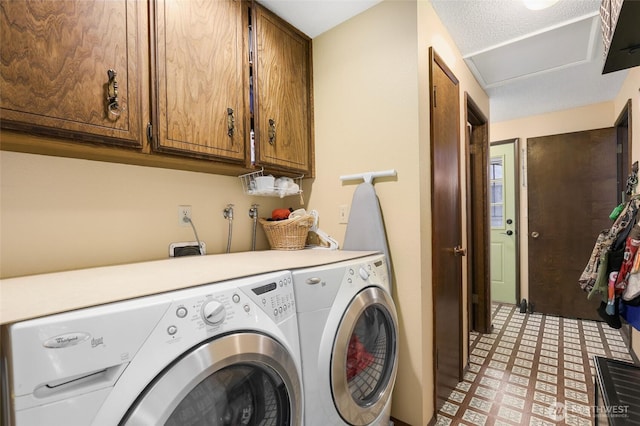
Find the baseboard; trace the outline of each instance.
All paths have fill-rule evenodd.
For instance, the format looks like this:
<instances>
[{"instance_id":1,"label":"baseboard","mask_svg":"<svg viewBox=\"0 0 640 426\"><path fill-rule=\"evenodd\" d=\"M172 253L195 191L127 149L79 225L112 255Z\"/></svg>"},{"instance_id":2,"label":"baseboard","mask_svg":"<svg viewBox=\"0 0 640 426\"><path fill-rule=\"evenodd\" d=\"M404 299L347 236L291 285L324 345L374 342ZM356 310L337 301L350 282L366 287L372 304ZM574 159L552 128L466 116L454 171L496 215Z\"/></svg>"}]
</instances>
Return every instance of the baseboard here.
<instances>
[{"instance_id":1,"label":"baseboard","mask_svg":"<svg viewBox=\"0 0 640 426\"><path fill-rule=\"evenodd\" d=\"M394 426L412 426L408 424L396 419L393 417L391 417L391 421L393 422Z\"/></svg>"}]
</instances>

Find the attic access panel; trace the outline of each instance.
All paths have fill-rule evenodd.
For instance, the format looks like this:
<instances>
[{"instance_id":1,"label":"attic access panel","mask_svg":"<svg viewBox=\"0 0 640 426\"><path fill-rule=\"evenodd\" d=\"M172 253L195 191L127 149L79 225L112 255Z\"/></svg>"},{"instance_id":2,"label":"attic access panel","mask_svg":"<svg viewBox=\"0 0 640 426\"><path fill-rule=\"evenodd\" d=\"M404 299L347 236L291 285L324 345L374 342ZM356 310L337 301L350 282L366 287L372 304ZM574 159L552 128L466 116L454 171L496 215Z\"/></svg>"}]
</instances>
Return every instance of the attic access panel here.
<instances>
[{"instance_id":1,"label":"attic access panel","mask_svg":"<svg viewBox=\"0 0 640 426\"><path fill-rule=\"evenodd\" d=\"M546 72L589 62L593 57L594 47L599 29L599 15L591 15L584 18L557 26L548 28L544 30L482 51L467 55L464 58L469 67L485 88L490 88L500 86L508 82Z\"/></svg>"}]
</instances>

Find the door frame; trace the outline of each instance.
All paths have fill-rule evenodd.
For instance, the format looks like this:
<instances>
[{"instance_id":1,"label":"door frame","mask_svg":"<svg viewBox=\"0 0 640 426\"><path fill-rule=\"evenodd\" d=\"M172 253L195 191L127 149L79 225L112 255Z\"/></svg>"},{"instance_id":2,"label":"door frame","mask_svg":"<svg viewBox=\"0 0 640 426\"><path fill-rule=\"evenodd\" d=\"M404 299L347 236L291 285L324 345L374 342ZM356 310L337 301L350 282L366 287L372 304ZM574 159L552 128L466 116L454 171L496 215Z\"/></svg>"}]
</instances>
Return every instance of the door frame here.
<instances>
[{"instance_id":1,"label":"door frame","mask_svg":"<svg viewBox=\"0 0 640 426\"><path fill-rule=\"evenodd\" d=\"M480 333L491 333L490 254L488 183L488 167L489 151L488 120L469 94L465 91L465 123L468 123L465 132L465 159L467 198L466 202L467 216L466 226L467 236L467 292L468 332L474 330ZM470 340L468 340L468 349L470 349Z\"/></svg>"},{"instance_id":2,"label":"door frame","mask_svg":"<svg viewBox=\"0 0 640 426\"><path fill-rule=\"evenodd\" d=\"M623 203L623 194L626 187L626 178L632 169L632 127L632 100L628 99L618 116L614 124L617 131L616 143L619 147L618 150L620 155L618 161L618 202ZM621 330L621 334L629 348L633 348L632 335L630 324L624 324ZM637 354L632 352L632 356L637 363Z\"/></svg>"},{"instance_id":3,"label":"door frame","mask_svg":"<svg viewBox=\"0 0 640 426\"><path fill-rule=\"evenodd\" d=\"M520 163L520 147L519 138L512 138L514 139L509 139L492 142L491 141L490 146L513 144L514 154L514 202L515 211L514 215L516 219L514 228L515 242L516 271L515 272L515 286L516 302L520 303L521 299L521 258L520 243L521 239L520 212L520 174L522 170Z\"/></svg>"},{"instance_id":4,"label":"door frame","mask_svg":"<svg viewBox=\"0 0 640 426\"><path fill-rule=\"evenodd\" d=\"M626 188L626 180L632 168L632 161L631 157L632 147L632 100L628 99L618 116L614 124L617 131L616 143L619 147L618 150L620 155L618 161L618 187L619 191L618 202L622 204L623 200L622 194Z\"/></svg>"}]
</instances>

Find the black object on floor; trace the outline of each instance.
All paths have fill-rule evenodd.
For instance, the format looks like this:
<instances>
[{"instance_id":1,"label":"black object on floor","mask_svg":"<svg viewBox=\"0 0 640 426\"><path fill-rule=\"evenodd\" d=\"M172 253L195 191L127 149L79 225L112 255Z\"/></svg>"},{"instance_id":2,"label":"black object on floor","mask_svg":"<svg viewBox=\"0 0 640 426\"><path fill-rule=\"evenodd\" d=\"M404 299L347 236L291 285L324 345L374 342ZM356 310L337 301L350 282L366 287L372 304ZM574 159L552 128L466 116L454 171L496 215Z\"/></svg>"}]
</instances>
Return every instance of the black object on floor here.
<instances>
[{"instance_id":1,"label":"black object on floor","mask_svg":"<svg viewBox=\"0 0 640 426\"><path fill-rule=\"evenodd\" d=\"M519 306L520 306L520 308L519 312L522 313L526 313L527 311L527 300L523 298Z\"/></svg>"},{"instance_id":2,"label":"black object on floor","mask_svg":"<svg viewBox=\"0 0 640 426\"><path fill-rule=\"evenodd\" d=\"M616 312L613 316L606 313L606 302L601 302L600 306L596 309L601 318L611 327L615 329L620 329L622 326L617 307L617 302L616 305Z\"/></svg>"}]
</instances>

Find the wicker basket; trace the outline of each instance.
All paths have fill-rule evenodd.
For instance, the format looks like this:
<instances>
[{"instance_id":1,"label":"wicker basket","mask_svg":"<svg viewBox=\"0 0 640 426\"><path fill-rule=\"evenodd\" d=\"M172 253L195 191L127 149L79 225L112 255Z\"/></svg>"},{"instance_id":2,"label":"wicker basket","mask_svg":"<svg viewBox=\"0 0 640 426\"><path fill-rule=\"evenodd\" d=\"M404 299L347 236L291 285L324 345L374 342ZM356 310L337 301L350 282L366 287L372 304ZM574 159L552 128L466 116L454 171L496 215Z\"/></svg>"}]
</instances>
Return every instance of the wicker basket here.
<instances>
[{"instance_id":1,"label":"wicker basket","mask_svg":"<svg viewBox=\"0 0 640 426\"><path fill-rule=\"evenodd\" d=\"M314 221L314 217L310 215L304 215L296 218L278 221L270 221L260 218L259 220L264 230L270 245L271 249L278 250L299 250L304 248L308 233Z\"/></svg>"}]
</instances>

